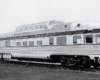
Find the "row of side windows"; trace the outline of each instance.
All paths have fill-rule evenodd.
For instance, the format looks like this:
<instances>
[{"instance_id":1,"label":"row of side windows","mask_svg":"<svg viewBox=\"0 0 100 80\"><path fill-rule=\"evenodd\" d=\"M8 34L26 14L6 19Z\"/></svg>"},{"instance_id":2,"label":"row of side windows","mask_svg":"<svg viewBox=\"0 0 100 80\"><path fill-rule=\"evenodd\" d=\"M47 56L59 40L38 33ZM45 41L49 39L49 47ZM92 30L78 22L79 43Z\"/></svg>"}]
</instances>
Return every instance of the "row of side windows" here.
<instances>
[{"instance_id":1,"label":"row of side windows","mask_svg":"<svg viewBox=\"0 0 100 80\"><path fill-rule=\"evenodd\" d=\"M62 36L64 37L57 37L57 42L56 40L57 45L66 45L66 36ZM54 45L54 38L50 37L52 38L49 38L49 45ZM34 41L29 41L29 46L34 46ZM42 42L43 41L37 41L37 46L43 45ZM28 46L28 41L24 41L23 44L23 46ZM16 45L17 46L21 46L21 42L17 42Z\"/></svg>"},{"instance_id":2,"label":"row of side windows","mask_svg":"<svg viewBox=\"0 0 100 80\"><path fill-rule=\"evenodd\" d=\"M34 41L29 41L29 46L34 46ZM28 46L28 42L26 41L24 41L23 44L23 46ZM21 46L21 42L16 42L16 46Z\"/></svg>"},{"instance_id":3,"label":"row of side windows","mask_svg":"<svg viewBox=\"0 0 100 80\"><path fill-rule=\"evenodd\" d=\"M62 36L64 37L57 37L56 44L59 45L66 45L66 36ZM28 45L28 41L24 41L22 44L23 44L23 46L34 46L34 41L29 41L29 45ZM52 38L49 38L49 45L54 45L54 38L50 37ZM37 46L43 45L42 42L43 41L37 41ZM17 41L16 46L21 46L21 43L22 42L18 42Z\"/></svg>"},{"instance_id":4,"label":"row of side windows","mask_svg":"<svg viewBox=\"0 0 100 80\"><path fill-rule=\"evenodd\" d=\"M28 41L24 41L23 44L23 46L31 46L31 47L34 46L34 41L29 41L29 45L28 45ZM37 41L37 45L40 45L38 46L42 45L42 41ZM16 42L16 46L21 46L21 42Z\"/></svg>"},{"instance_id":5,"label":"row of side windows","mask_svg":"<svg viewBox=\"0 0 100 80\"><path fill-rule=\"evenodd\" d=\"M56 44L59 45L66 45L67 44L66 40L67 42L67 38L64 36L62 37L57 37ZM87 35L85 36L84 37L84 41L83 39L84 43L93 43L93 36L91 35ZM81 36L73 36L73 44L81 44L82 42L82 40ZM49 38L49 45L54 45L54 38ZM34 46L34 41L29 41L29 46ZM42 41L37 41L37 46L38 46L42 45ZM28 42L26 41L24 41L23 44L23 46L28 46ZM21 46L21 42L17 42L17 46ZM98 38L97 37L98 43L100 43L100 39Z\"/></svg>"},{"instance_id":6,"label":"row of side windows","mask_svg":"<svg viewBox=\"0 0 100 80\"><path fill-rule=\"evenodd\" d=\"M78 36L73 36L73 44L82 44L82 41L85 45L87 43L91 43L92 45L93 41L93 35L84 35L83 39L80 35L76 35ZM59 45L66 45L67 44L67 40L66 36L62 36L61 38L60 36L56 38L56 44ZM34 46L34 41L25 41L23 42L16 42L16 46ZM95 42L96 44L100 44L100 34L96 34L98 35L95 35ZM54 45L54 38L52 37L50 38L49 39L49 45ZM36 43L37 46L43 45L42 39L41 41L37 41L37 45ZM10 46L10 41L8 41L10 40L6 41L6 46ZM44 43L44 45L45 45L45 44Z\"/></svg>"}]
</instances>

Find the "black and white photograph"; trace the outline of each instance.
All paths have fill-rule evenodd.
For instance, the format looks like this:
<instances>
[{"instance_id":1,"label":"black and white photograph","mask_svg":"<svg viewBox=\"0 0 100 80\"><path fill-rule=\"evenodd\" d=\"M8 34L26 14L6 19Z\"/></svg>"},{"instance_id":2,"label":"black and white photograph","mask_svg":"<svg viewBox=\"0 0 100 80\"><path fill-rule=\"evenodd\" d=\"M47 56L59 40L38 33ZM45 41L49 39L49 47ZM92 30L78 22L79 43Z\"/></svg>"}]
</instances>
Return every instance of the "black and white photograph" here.
<instances>
[{"instance_id":1,"label":"black and white photograph","mask_svg":"<svg viewBox=\"0 0 100 80\"><path fill-rule=\"evenodd\" d=\"M100 0L0 0L0 80L100 80Z\"/></svg>"}]
</instances>

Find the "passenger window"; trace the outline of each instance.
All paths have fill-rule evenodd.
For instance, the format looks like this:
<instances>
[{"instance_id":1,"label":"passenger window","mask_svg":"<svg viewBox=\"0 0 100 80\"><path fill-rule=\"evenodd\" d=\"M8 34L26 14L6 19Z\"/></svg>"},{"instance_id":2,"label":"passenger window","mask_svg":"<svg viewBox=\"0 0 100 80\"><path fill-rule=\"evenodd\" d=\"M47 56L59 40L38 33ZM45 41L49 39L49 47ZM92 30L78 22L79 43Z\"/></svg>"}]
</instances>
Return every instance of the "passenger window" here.
<instances>
[{"instance_id":1,"label":"passenger window","mask_svg":"<svg viewBox=\"0 0 100 80\"><path fill-rule=\"evenodd\" d=\"M42 45L42 41L37 41L37 46L41 46Z\"/></svg>"},{"instance_id":2,"label":"passenger window","mask_svg":"<svg viewBox=\"0 0 100 80\"><path fill-rule=\"evenodd\" d=\"M24 41L23 44L23 46L27 46L27 41Z\"/></svg>"},{"instance_id":3,"label":"passenger window","mask_svg":"<svg viewBox=\"0 0 100 80\"><path fill-rule=\"evenodd\" d=\"M54 43L54 38L49 38L49 45L53 45Z\"/></svg>"},{"instance_id":4,"label":"passenger window","mask_svg":"<svg viewBox=\"0 0 100 80\"><path fill-rule=\"evenodd\" d=\"M6 46L10 46L10 41L6 41Z\"/></svg>"},{"instance_id":5,"label":"passenger window","mask_svg":"<svg viewBox=\"0 0 100 80\"><path fill-rule=\"evenodd\" d=\"M29 41L29 46L32 46L30 47L34 46L34 41Z\"/></svg>"},{"instance_id":6,"label":"passenger window","mask_svg":"<svg viewBox=\"0 0 100 80\"><path fill-rule=\"evenodd\" d=\"M16 45L17 46L21 46L21 42L17 42Z\"/></svg>"},{"instance_id":7,"label":"passenger window","mask_svg":"<svg viewBox=\"0 0 100 80\"><path fill-rule=\"evenodd\" d=\"M63 37L57 37L57 45L66 45L66 36L61 36Z\"/></svg>"}]
</instances>

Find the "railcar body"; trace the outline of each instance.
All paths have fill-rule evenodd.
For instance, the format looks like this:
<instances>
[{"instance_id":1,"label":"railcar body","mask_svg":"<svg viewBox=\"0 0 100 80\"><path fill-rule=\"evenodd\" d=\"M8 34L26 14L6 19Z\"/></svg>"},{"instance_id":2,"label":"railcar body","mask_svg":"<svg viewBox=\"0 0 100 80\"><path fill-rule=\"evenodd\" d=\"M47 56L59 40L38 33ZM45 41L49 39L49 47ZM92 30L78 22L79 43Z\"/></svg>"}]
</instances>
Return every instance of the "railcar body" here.
<instances>
[{"instance_id":1,"label":"railcar body","mask_svg":"<svg viewBox=\"0 0 100 80\"><path fill-rule=\"evenodd\" d=\"M80 22L64 23L60 21L57 21L53 20L51 21L45 22L33 24L29 25L19 26L14 33L8 34L0 35L0 58L7 59L11 59L13 58L23 60L44 60L56 62L60 62L62 65L67 66L74 66L85 67L89 67L92 65L96 68L98 68L100 65L100 27L100 23L94 22Z\"/></svg>"}]
</instances>

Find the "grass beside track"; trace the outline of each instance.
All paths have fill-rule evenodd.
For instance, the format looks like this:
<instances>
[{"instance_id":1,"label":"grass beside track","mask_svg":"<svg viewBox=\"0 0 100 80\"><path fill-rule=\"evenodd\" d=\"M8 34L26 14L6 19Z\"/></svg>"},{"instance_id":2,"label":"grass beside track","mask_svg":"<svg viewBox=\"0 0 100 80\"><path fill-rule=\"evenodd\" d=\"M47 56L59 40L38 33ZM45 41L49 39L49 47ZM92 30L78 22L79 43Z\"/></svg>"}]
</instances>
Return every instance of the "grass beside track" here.
<instances>
[{"instance_id":1,"label":"grass beside track","mask_svg":"<svg viewBox=\"0 0 100 80\"><path fill-rule=\"evenodd\" d=\"M45 67L33 66L28 66L22 65L3 63L1 64L0 62L0 80L100 80L100 74L92 74L92 72L90 73L83 72L81 71L77 71L65 69L61 69L49 68Z\"/></svg>"}]
</instances>

